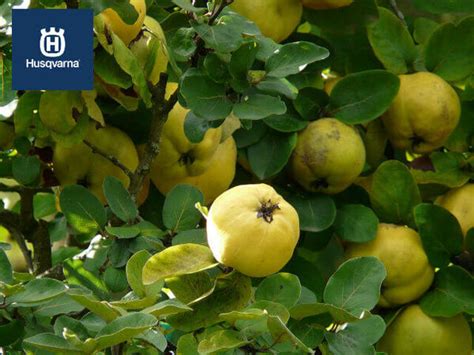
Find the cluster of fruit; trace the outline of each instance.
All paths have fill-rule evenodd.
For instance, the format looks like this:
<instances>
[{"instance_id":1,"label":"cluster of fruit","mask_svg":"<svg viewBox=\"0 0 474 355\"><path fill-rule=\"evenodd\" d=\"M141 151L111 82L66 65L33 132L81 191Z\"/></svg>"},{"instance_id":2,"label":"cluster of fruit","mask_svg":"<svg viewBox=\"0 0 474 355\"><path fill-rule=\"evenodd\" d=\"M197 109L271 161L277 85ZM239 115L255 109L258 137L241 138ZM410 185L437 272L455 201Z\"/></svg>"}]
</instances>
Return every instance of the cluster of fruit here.
<instances>
[{"instance_id":1,"label":"cluster of fruit","mask_svg":"<svg viewBox=\"0 0 474 355\"><path fill-rule=\"evenodd\" d=\"M264 184L239 186L229 189L234 179L237 161L237 146L232 136L224 134L222 127L208 129L200 143L192 143L185 134L184 123L189 110L177 103L171 111L163 128L159 153L152 166L150 179L163 195L179 184L193 184L203 193L206 203L211 204L206 226L209 247L219 262L251 277L264 277L280 271L291 258L298 242L300 232L298 214L271 186ZM400 88L397 96L381 119L393 147L416 154L425 154L442 147L458 124L461 110L458 96L452 87L437 75L426 72L400 75ZM307 191L334 194L340 193L358 181L366 162L366 147L356 128L329 116L313 121L300 133L288 167L293 180ZM416 302L432 285L435 271L429 262L418 233L409 227L380 223L375 240L365 243L350 243L346 245L346 258L374 256L382 260L387 272L379 302L381 308L391 308ZM102 187L105 176L116 176L128 187L129 177L108 159L94 151L93 147L115 158L132 171L137 168L141 149L125 133L111 126L97 128L94 123L89 123L87 142L73 145L57 142L54 146L53 166L55 174L61 185L84 183L104 203ZM470 354L472 345L471 329L462 315L451 318L435 319L424 314L418 305L412 304L403 310L391 324L378 346L379 350L394 354ZM233 9L256 23L264 34L278 43L287 38L300 22L303 6L318 9L348 6L353 0L266 0L236 0L232 5ZM146 15L145 0L130 0L140 16L133 25L128 25L111 9L104 11L102 17L106 28L116 34L140 58L146 58L153 41L165 43L165 37L158 22ZM467 184L438 198L437 203L451 212L458 220L465 235L474 225L474 184ZM73 118L55 114L50 96L44 93L40 103L40 117L45 126L62 134L70 132L78 122ZM147 77L155 85L168 65L164 45ZM10 142L14 136L11 126L1 124L0 140ZM167 99L178 87L171 82L167 87ZM146 183L141 201L147 198ZM143 25L149 30L150 36L142 30ZM363 185L370 191L370 181ZM81 103L73 103L81 111Z\"/></svg>"}]
</instances>

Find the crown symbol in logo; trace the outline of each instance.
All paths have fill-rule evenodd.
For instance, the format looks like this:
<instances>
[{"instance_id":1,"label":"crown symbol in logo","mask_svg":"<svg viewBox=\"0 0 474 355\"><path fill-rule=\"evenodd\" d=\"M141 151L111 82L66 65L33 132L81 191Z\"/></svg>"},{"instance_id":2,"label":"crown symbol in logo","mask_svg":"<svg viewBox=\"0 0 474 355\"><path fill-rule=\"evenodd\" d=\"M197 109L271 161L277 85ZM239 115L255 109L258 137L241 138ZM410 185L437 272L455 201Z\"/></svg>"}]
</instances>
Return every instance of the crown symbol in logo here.
<instances>
[{"instance_id":1,"label":"crown symbol in logo","mask_svg":"<svg viewBox=\"0 0 474 355\"><path fill-rule=\"evenodd\" d=\"M58 57L64 54L66 43L64 35L65 30L61 28L50 27L49 31L45 28L41 29L40 48L42 54L47 57Z\"/></svg>"}]
</instances>

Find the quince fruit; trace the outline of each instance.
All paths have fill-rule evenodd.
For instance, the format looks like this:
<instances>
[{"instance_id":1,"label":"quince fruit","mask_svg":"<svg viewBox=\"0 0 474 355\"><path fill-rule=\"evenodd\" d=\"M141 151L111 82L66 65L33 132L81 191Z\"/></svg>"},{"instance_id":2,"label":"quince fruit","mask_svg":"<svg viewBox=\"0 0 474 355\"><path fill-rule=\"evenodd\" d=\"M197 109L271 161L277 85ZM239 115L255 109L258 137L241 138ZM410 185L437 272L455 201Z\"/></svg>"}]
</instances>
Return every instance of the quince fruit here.
<instances>
[{"instance_id":1,"label":"quince fruit","mask_svg":"<svg viewBox=\"0 0 474 355\"><path fill-rule=\"evenodd\" d=\"M117 12L111 8L105 9L101 14L102 17L107 28L115 34L127 45L129 45L131 41L135 39L139 33L143 25L146 14L146 4L145 0L130 0L129 3L134 7L138 14L138 18L134 23L130 25L124 22Z\"/></svg>"},{"instance_id":2,"label":"quince fruit","mask_svg":"<svg viewBox=\"0 0 474 355\"><path fill-rule=\"evenodd\" d=\"M229 137L222 142L222 128L212 128L207 131L202 141L198 143L192 143L186 136L184 130L184 124L186 116L189 111L177 103L169 114L161 135L160 151L153 163L150 176L152 181L161 193L165 194L178 184L189 184L195 186L203 193L206 203L210 202L223 192L228 189L235 175L237 154L236 144L233 138ZM167 88L167 98L177 88L177 84L169 84Z\"/></svg>"},{"instance_id":3,"label":"quince fruit","mask_svg":"<svg viewBox=\"0 0 474 355\"><path fill-rule=\"evenodd\" d=\"M303 6L309 8L321 10L322 9L331 9L349 6L353 3L353 0L302 0Z\"/></svg>"},{"instance_id":4,"label":"quince fruit","mask_svg":"<svg viewBox=\"0 0 474 355\"><path fill-rule=\"evenodd\" d=\"M269 37L276 42L280 42L286 39L295 29L300 22L302 14L302 6L300 0L236 0L231 4L231 8L241 15L246 17L257 25L264 36Z\"/></svg>"},{"instance_id":5,"label":"quince fruit","mask_svg":"<svg viewBox=\"0 0 474 355\"><path fill-rule=\"evenodd\" d=\"M215 200L209 211L207 222L207 239L214 256L219 262L251 277L263 277L280 271L291 258L299 238L299 219L296 210L277 193L271 186L263 184L237 186L226 191Z\"/></svg>"},{"instance_id":6,"label":"quince fruit","mask_svg":"<svg viewBox=\"0 0 474 355\"><path fill-rule=\"evenodd\" d=\"M460 314L450 318L430 317L423 312L419 305L410 305L402 311L388 327L384 335L377 345L377 350L392 355L470 355L472 347L472 334L468 323L464 317Z\"/></svg>"},{"instance_id":7,"label":"quince fruit","mask_svg":"<svg viewBox=\"0 0 474 355\"><path fill-rule=\"evenodd\" d=\"M144 22L146 30L142 32L141 36L131 44L130 48L137 58L147 77L151 84L155 85L159 82L160 74L166 72L168 63L168 55L166 47L166 39L160 24L153 17L146 16Z\"/></svg>"},{"instance_id":8,"label":"quince fruit","mask_svg":"<svg viewBox=\"0 0 474 355\"><path fill-rule=\"evenodd\" d=\"M104 157L92 151L92 149L83 142L72 147L58 142L54 148L53 165L55 174L62 186L66 185L79 183L86 186L92 192L97 196L102 203L107 202L103 193L103 182L107 176L113 176L119 179L124 185L126 189L130 182L128 176L118 167ZM138 167L138 153L131 139L123 132L116 128L109 126L97 129L94 124L91 123L88 130L87 141L102 152L115 158L133 172Z\"/></svg>"},{"instance_id":9,"label":"quince fruit","mask_svg":"<svg viewBox=\"0 0 474 355\"><path fill-rule=\"evenodd\" d=\"M379 258L386 268L387 276L383 283L379 305L383 307L391 307L408 303L417 299L429 288L432 283L434 276L434 272L433 268L429 263L427 256L423 248L420 237L416 231L408 227L381 223L378 228L377 234L375 239L369 242L363 243L350 243L346 250L346 256L350 258L366 256L374 256Z\"/></svg>"},{"instance_id":10,"label":"quince fruit","mask_svg":"<svg viewBox=\"0 0 474 355\"><path fill-rule=\"evenodd\" d=\"M351 185L361 173L364 167L366 155L363 141L356 129L333 118L322 118L309 124L304 130L299 133L298 141L290 162L292 176L305 190L332 194L339 193Z\"/></svg>"},{"instance_id":11,"label":"quince fruit","mask_svg":"<svg viewBox=\"0 0 474 355\"><path fill-rule=\"evenodd\" d=\"M398 93L387 112L383 116L383 122L389 138L394 147L400 149L406 149L418 153L428 153L442 146L456 127L459 121L461 109L458 96L454 89L440 77L435 74L426 72L421 72L413 74L400 75L400 88Z\"/></svg>"},{"instance_id":12,"label":"quince fruit","mask_svg":"<svg viewBox=\"0 0 474 355\"><path fill-rule=\"evenodd\" d=\"M443 207L456 217L461 227L464 237L470 229L474 227L474 184L471 183L451 190L436 199L435 203Z\"/></svg>"}]
</instances>

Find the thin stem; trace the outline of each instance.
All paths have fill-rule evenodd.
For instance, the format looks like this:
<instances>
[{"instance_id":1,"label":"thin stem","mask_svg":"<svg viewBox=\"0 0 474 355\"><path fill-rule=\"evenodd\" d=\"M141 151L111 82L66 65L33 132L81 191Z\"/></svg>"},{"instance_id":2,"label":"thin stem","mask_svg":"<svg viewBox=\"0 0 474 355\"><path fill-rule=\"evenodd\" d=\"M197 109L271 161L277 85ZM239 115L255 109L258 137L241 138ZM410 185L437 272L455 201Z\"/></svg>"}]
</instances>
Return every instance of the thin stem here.
<instances>
[{"instance_id":1,"label":"thin stem","mask_svg":"<svg viewBox=\"0 0 474 355\"><path fill-rule=\"evenodd\" d=\"M210 25L212 25L224 9L227 6L231 4L234 0L221 0L220 4L213 10L213 12L210 17L208 23Z\"/></svg>"},{"instance_id":2,"label":"thin stem","mask_svg":"<svg viewBox=\"0 0 474 355\"><path fill-rule=\"evenodd\" d=\"M404 24L406 27L407 25L404 15L399 8L397 3L396 0L390 0L390 4L395 13Z\"/></svg>"},{"instance_id":3,"label":"thin stem","mask_svg":"<svg viewBox=\"0 0 474 355\"><path fill-rule=\"evenodd\" d=\"M131 196L135 199L142 187L144 179L149 173L153 162L160 150L160 141L163 128L169 113L177 102L178 95L178 91L175 91L167 101L165 98L167 79L167 74L162 72L158 85L152 88L152 96L154 104L152 108L153 116L151 124L150 133L143 155L140 160L139 165L131 179L129 190Z\"/></svg>"},{"instance_id":4,"label":"thin stem","mask_svg":"<svg viewBox=\"0 0 474 355\"><path fill-rule=\"evenodd\" d=\"M99 148L93 144L86 140L82 141L90 148L91 148L92 152L99 155L103 157L119 168L131 179L133 175L133 172L129 169L115 157L106 153Z\"/></svg>"}]
</instances>

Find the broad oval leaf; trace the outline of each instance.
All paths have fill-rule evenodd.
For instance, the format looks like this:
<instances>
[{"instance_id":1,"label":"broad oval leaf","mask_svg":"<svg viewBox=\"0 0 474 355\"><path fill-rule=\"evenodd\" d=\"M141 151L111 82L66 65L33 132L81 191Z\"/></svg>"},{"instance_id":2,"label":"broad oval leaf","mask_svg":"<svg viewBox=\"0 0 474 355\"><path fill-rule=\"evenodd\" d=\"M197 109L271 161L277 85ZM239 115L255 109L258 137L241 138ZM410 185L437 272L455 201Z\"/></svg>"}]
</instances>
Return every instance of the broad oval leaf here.
<instances>
[{"instance_id":1,"label":"broad oval leaf","mask_svg":"<svg viewBox=\"0 0 474 355\"><path fill-rule=\"evenodd\" d=\"M453 317L458 314L465 312L474 316L474 278L464 269L455 265L449 267L440 269L435 275L434 288L423 296L420 302L420 306L426 314L435 317Z\"/></svg>"},{"instance_id":2,"label":"broad oval leaf","mask_svg":"<svg viewBox=\"0 0 474 355\"><path fill-rule=\"evenodd\" d=\"M85 187L78 185L71 185L64 188L60 195L60 203L61 209L65 216L68 222L74 229L80 233L91 235L104 227L107 221L106 212L100 201L87 189Z\"/></svg>"},{"instance_id":3,"label":"broad oval leaf","mask_svg":"<svg viewBox=\"0 0 474 355\"><path fill-rule=\"evenodd\" d=\"M357 205L345 205L338 210L336 219L334 225L334 229L338 236L347 241L357 242L362 243L367 242L375 238L379 222L379 221L373 210L363 205Z\"/></svg>"},{"instance_id":4,"label":"broad oval leaf","mask_svg":"<svg viewBox=\"0 0 474 355\"><path fill-rule=\"evenodd\" d=\"M130 195L123 185L121 181L115 177L111 176L107 176L104 181L103 190L109 206L114 214L124 222L128 223L134 221L138 216L138 210Z\"/></svg>"},{"instance_id":5,"label":"broad oval leaf","mask_svg":"<svg viewBox=\"0 0 474 355\"><path fill-rule=\"evenodd\" d=\"M348 311L356 316L360 316L365 311L369 311L379 302L381 285L386 276L386 271L382 262L374 257L361 257L348 260L342 264L334 274L329 279L324 292L324 301Z\"/></svg>"},{"instance_id":6,"label":"broad oval leaf","mask_svg":"<svg viewBox=\"0 0 474 355\"><path fill-rule=\"evenodd\" d=\"M12 159L12 168L13 178L21 184L25 185L29 185L35 182L39 178L41 167L40 161L37 156L20 156Z\"/></svg>"},{"instance_id":7,"label":"broad oval leaf","mask_svg":"<svg viewBox=\"0 0 474 355\"><path fill-rule=\"evenodd\" d=\"M427 70L433 72L448 81L458 81L467 78L474 70L474 63L471 59L474 55L474 42L472 39L474 36L474 17L468 17L457 24L450 23L446 23L436 29L432 34L425 47L425 63Z\"/></svg>"},{"instance_id":8,"label":"broad oval leaf","mask_svg":"<svg viewBox=\"0 0 474 355\"><path fill-rule=\"evenodd\" d=\"M142 274L143 268L147 261L152 255L146 250L141 250L131 256L127 263L126 268L126 275L128 283L135 294L141 297L145 297L145 287L142 280Z\"/></svg>"},{"instance_id":9,"label":"broad oval leaf","mask_svg":"<svg viewBox=\"0 0 474 355\"><path fill-rule=\"evenodd\" d=\"M430 12L435 14L456 13L474 13L474 3L469 1L461 0L440 1L422 0L414 0L413 3L419 10Z\"/></svg>"},{"instance_id":10,"label":"broad oval leaf","mask_svg":"<svg viewBox=\"0 0 474 355\"><path fill-rule=\"evenodd\" d=\"M368 122L377 118L383 114L389 107L398 92L400 84L399 78L395 75L385 70L369 70L348 75L339 81L331 91L329 109L329 116L335 117L348 124L356 124Z\"/></svg>"},{"instance_id":11,"label":"broad oval leaf","mask_svg":"<svg viewBox=\"0 0 474 355\"><path fill-rule=\"evenodd\" d=\"M157 303L154 305L147 308L142 311L144 313L151 314L157 318L163 318L172 315L180 313L192 311L192 308L183 303L176 299L170 299Z\"/></svg>"},{"instance_id":12,"label":"broad oval leaf","mask_svg":"<svg viewBox=\"0 0 474 355\"><path fill-rule=\"evenodd\" d=\"M301 196L296 194L285 194L285 198L289 201L298 212L300 223L300 228L302 231L315 232L320 232L330 227L333 223L336 217L336 206L333 199L327 195L317 194L313 194L305 196Z\"/></svg>"},{"instance_id":13,"label":"broad oval leaf","mask_svg":"<svg viewBox=\"0 0 474 355\"><path fill-rule=\"evenodd\" d=\"M237 331L233 330L221 330L212 333L201 341L198 346L198 350L199 354L209 354L217 352L222 351L230 350L242 347L250 342L244 335Z\"/></svg>"},{"instance_id":14,"label":"broad oval leaf","mask_svg":"<svg viewBox=\"0 0 474 355\"><path fill-rule=\"evenodd\" d=\"M371 45L377 57L384 65L386 69L396 74L405 74L411 66L417 54L414 42L408 29L394 13L383 7L379 7L379 20L368 26L368 37Z\"/></svg>"},{"instance_id":15,"label":"broad oval leaf","mask_svg":"<svg viewBox=\"0 0 474 355\"><path fill-rule=\"evenodd\" d=\"M323 60L329 56L329 52L327 49L310 42L300 41L286 44L277 49L268 59L265 67L268 76L278 77L282 78L294 74L301 72L307 65L316 61Z\"/></svg>"},{"instance_id":16,"label":"broad oval leaf","mask_svg":"<svg viewBox=\"0 0 474 355\"><path fill-rule=\"evenodd\" d=\"M320 315L327 313L331 316L334 321L340 323L344 323L357 321L359 318L355 316L347 311L343 309L333 305L325 303L312 303L310 304L303 304L297 305L290 309L290 313L292 318L299 320L310 317Z\"/></svg>"},{"instance_id":17,"label":"broad oval leaf","mask_svg":"<svg viewBox=\"0 0 474 355\"><path fill-rule=\"evenodd\" d=\"M163 207L163 224L169 229L175 232L192 229L196 227L201 218L200 212L195 208L195 204L199 202L203 205L204 201L203 195L196 187L189 185L179 184L172 189L167 195Z\"/></svg>"},{"instance_id":18,"label":"broad oval leaf","mask_svg":"<svg viewBox=\"0 0 474 355\"><path fill-rule=\"evenodd\" d=\"M413 221L413 208L421 202L420 192L414 179L405 165L399 161L391 160L381 164L373 175L372 185L370 191L370 201L375 212L382 221L397 224L406 224L411 225Z\"/></svg>"},{"instance_id":19,"label":"broad oval leaf","mask_svg":"<svg viewBox=\"0 0 474 355\"><path fill-rule=\"evenodd\" d=\"M212 253L208 247L196 244L183 244L172 246L152 256L146 263L143 269L143 281L144 285L149 285L169 277L195 273L201 271L211 268L217 265Z\"/></svg>"},{"instance_id":20,"label":"broad oval leaf","mask_svg":"<svg viewBox=\"0 0 474 355\"><path fill-rule=\"evenodd\" d=\"M255 293L255 298L257 301L262 300L270 301L282 304L286 307L289 308L295 305L299 300L301 293L301 284L297 276L289 273L277 273L279 274L272 275L264 279L260 284Z\"/></svg>"},{"instance_id":21,"label":"broad oval leaf","mask_svg":"<svg viewBox=\"0 0 474 355\"><path fill-rule=\"evenodd\" d=\"M95 339L97 342L97 346L96 351L101 350L126 341L150 329L158 323L158 320L152 315L139 312L135 312L115 319L100 330Z\"/></svg>"},{"instance_id":22,"label":"broad oval leaf","mask_svg":"<svg viewBox=\"0 0 474 355\"><path fill-rule=\"evenodd\" d=\"M44 278L40 279L35 279L26 284L25 288L20 292L14 295L8 299L9 302L27 306L30 304L36 304L47 301L62 294L67 290L65 285L61 282L57 280L48 278Z\"/></svg>"},{"instance_id":23,"label":"broad oval leaf","mask_svg":"<svg viewBox=\"0 0 474 355\"><path fill-rule=\"evenodd\" d=\"M256 93L248 95L244 95L239 103L236 103L233 107L233 112L239 119L248 120L260 120L272 115L280 115L286 113L286 104L278 97Z\"/></svg>"},{"instance_id":24,"label":"broad oval leaf","mask_svg":"<svg viewBox=\"0 0 474 355\"><path fill-rule=\"evenodd\" d=\"M54 334L48 333L42 333L25 339L23 343L34 348L48 351L54 353L64 353L83 354L82 349L78 348L62 337Z\"/></svg>"},{"instance_id":25,"label":"broad oval leaf","mask_svg":"<svg viewBox=\"0 0 474 355\"><path fill-rule=\"evenodd\" d=\"M461 253L463 244L463 234L459 223L455 216L442 207L427 203L423 203L415 207L414 212L414 217L423 245L425 251L431 264L435 267L443 267L448 265L451 261L451 257L455 256Z\"/></svg>"},{"instance_id":26,"label":"broad oval leaf","mask_svg":"<svg viewBox=\"0 0 474 355\"><path fill-rule=\"evenodd\" d=\"M296 145L297 139L297 133L285 134L273 131L270 131L257 143L251 146L247 149L248 161L253 173L261 180L267 179L279 173L286 166L291 155Z\"/></svg>"}]
</instances>

